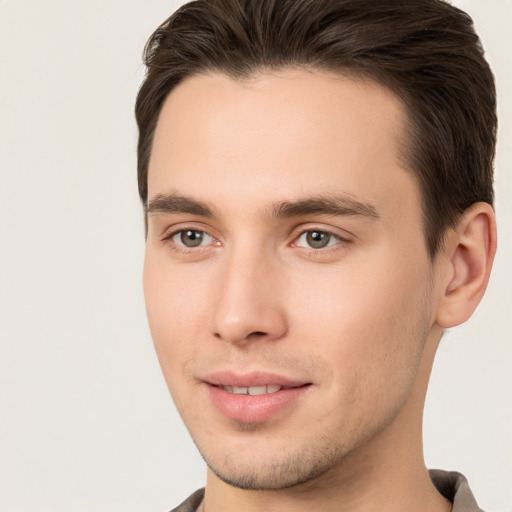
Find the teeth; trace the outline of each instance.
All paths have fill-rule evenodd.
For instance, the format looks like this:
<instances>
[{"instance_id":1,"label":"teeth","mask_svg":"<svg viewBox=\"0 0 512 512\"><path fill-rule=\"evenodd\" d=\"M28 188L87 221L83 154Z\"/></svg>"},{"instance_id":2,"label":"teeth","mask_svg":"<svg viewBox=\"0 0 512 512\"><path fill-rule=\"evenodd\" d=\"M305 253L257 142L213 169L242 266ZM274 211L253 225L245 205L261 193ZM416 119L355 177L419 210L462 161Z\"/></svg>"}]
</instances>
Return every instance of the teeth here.
<instances>
[{"instance_id":1,"label":"teeth","mask_svg":"<svg viewBox=\"0 0 512 512\"><path fill-rule=\"evenodd\" d=\"M256 386L248 388L248 394L251 395L262 395L267 393L267 387L265 386Z\"/></svg>"},{"instance_id":2,"label":"teeth","mask_svg":"<svg viewBox=\"0 0 512 512\"><path fill-rule=\"evenodd\" d=\"M225 386L221 386L222 389L231 393L235 394L256 396L257 395L269 394L274 393L280 390L282 386L276 385L269 385L267 386L255 386L247 387Z\"/></svg>"}]
</instances>

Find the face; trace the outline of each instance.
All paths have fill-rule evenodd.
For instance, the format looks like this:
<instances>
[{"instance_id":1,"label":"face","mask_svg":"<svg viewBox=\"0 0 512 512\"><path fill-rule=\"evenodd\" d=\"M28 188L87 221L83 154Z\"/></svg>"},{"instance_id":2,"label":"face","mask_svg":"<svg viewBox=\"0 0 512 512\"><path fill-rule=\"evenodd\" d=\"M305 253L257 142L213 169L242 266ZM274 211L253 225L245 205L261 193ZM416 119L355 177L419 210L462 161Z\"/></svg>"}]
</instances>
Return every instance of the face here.
<instances>
[{"instance_id":1,"label":"face","mask_svg":"<svg viewBox=\"0 0 512 512\"><path fill-rule=\"evenodd\" d=\"M149 208L144 283L148 317L159 360L174 401L195 442L212 471L224 481L243 488L274 489L292 486L342 469L348 458L365 453L366 460L379 455L378 440L421 411L409 405L417 393L425 346L433 336L433 270L425 248L418 186L401 162L397 142L404 119L400 102L389 92L376 84L296 70L286 70L239 83L223 75L198 75L183 82L168 96L158 121L149 169Z\"/></svg>"}]
</instances>

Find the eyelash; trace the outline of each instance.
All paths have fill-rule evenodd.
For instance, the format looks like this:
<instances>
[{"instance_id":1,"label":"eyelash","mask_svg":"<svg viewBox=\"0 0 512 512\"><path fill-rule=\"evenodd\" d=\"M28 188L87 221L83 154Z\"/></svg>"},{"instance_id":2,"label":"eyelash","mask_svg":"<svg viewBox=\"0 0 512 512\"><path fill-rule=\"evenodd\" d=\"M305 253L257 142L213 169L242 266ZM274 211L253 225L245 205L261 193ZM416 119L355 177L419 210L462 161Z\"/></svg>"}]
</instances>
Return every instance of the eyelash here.
<instances>
[{"instance_id":1,"label":"eyelash","mask_svg":"<svg viewBox=\"0 0 512 512\"><path fill-rule=\"evenodd\" d=\"M308 255L317 256L339 250L338 244L345 246L353 242L350 238L344 237L329 230L312 227L303 228L293 236L293 241L288 245L302 250L307 251ZM216 237L211 234L206 230L191 226L186 226L173 230L164 236L161 240L163 244L167 244L171 247L173 251L184 254L197 253L207 250L210 244L204 245L199 245L195 247L188 247L172 241L174 237L187 231L191 231L209 236L215 243L215 245L220 245ZM318 233L330 237L328 244L324 247L319 248L309 247L304 247L297 245L298 239L309 233ZM336 243L329 245L332 238L337 239Z\"/></svg>"}]
</instances>

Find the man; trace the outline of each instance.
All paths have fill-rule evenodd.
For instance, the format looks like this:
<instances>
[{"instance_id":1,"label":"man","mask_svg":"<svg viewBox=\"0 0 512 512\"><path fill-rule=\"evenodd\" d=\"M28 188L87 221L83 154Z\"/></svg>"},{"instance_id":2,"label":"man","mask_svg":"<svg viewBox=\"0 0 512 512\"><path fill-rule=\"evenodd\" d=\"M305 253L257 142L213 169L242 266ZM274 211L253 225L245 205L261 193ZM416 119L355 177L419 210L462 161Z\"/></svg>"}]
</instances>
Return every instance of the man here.
<instances>
[{"instance_id":1,"label":"man","mask_svg":"<svg viewBox=\"0 0 512 512\"><path fill-rule=\"evenodd\" d=\"M175 510L237 511L267 510L378 511L480 511L462 474L426 470L422 452L422 410L434 356L444 330L468 320L485 292L496 247L492 178L496 125L494 82L469 16L441 0L203 0L185 5L155 31L146 49L148 72L137 99L136 113L139 126L139 190L146 214L147 236L144 284L149 323L162 369L177 407L208 467L206 487Z\"/></svg>"}]
</instances>

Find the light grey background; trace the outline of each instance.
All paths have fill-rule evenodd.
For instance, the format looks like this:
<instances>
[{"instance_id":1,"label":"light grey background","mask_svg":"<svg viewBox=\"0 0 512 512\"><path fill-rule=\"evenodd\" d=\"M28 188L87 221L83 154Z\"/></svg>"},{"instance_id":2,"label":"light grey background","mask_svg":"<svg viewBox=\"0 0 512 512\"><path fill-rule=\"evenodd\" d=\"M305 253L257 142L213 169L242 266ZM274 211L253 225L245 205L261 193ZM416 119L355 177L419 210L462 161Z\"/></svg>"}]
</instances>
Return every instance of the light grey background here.
<instances>
[{"instance_id":1,"label":"light grey background","mask_svg":"<svg viewBox=\"0 0 512 512\"><path fill-rule=\"evenodd\" d=\"M143 74L140 57L143 45L153 29L177 7L178 1L93 0L83 1L0 0L0 222L1 226L0 277L0 512L167 511L204 482L204 467L175 412L156 361L146 323L142 294L143 224L136 191L135 162L136 130L132 112L135 95ZM440 347L426 409L425 432L426 461L430 467L455 468L466 474L483 508L498 512L512 511L512 348L510 331L512 276L512 73L511 45L512 7L511 0L457 0L474 17L496 75L500 97L500 134L496 181L500 248L488 294L473 320L448 334Z\"/></svg>"}]
</instances>

